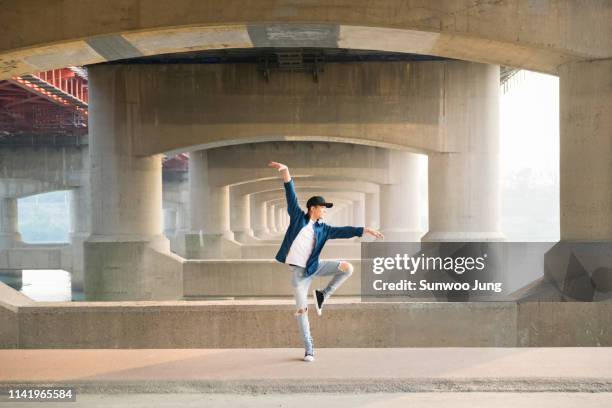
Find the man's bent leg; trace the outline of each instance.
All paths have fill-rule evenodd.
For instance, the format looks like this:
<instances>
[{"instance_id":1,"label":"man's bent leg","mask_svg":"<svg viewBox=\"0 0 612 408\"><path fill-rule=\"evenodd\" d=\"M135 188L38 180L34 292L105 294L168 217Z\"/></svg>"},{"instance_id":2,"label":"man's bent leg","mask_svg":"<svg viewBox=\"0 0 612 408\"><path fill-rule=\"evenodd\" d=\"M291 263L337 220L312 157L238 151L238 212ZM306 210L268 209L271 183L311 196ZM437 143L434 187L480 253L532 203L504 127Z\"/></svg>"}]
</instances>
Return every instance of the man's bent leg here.
<instances>
[{"instance_id":1,"label":"man's bent leg","mask_svg":"<svg viewBox=\"0 0 612 408\"><path fill-rule=\"evenodd\" d=\"M322 267L317 275L319 276L334 275L326 287L321 291L326 299L328 298L352 275L354 268L351 263L344 261L328 261Z\"/></svg>"}]
</instances>

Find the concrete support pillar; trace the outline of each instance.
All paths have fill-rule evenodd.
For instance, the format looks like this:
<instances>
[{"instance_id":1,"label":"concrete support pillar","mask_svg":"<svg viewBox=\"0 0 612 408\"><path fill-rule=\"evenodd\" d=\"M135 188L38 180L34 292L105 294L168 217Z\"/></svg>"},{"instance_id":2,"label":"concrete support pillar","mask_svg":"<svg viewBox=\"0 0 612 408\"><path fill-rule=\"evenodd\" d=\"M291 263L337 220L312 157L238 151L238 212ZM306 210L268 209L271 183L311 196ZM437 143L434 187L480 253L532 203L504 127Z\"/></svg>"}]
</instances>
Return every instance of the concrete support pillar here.
<instances>
[{"instance_id":1,"label":"concrete support pillar","mask_svg":"<svg viewBox=\"0 0 612 408\"><path fill-rule=\"evenodd\" d=\"M397 151L389 151L390 163L389 168L391 180L396 182L392 184L384 184L380 185L379 201L380 229L387 241L419 241L423 233L420 229L419 186L419 177L418 156L413 153Z\"/></svg>"},{"instance_id":2,"label":"concrete support pillar","mask_svg":"<svg viewBox=\"0 0 612 408\"><path fill-rule=\"evenodd\" d=\"M609 110L612 105L612 60L566 63L559 68L560 88L560 240L612 240L612 117Z\"/></svg>"},{"instance_id":3,"label":"concrete support pillar","mask_svg":"<svg viewBox=\"0 0 612 408\"><path fill-rule=\"evenodd\" d=\"M342 205L338 205L338 209L336 213L334 215L334 222L335 220L336 225L341 226L347 225L347 206L343 204Z\"/></svg>"},{"instance_id":4,"label":"concrete support pillar","mask_svg":"<svg viewBox=\"0 0 612 408\"><path fill-rule=\"evenodd\" d=\"M0 248L10 248L19 245L21 242L21 234L19 233L18 222L18 207L17 198L0 198Z\"/></svg>"},{"instance_id":5,"label":"concrete support pillar","mask_svg":"<svg viewBox=\"0 0 612 408\"><path fill-rule=\"evenodd\" d=\"M177 212L178 214L177 208L173 207L168 207L163 209L164 225L164 234L169 237L175 234L177 230Z\"/></svg>"},{"instance_id":6,"label":"concrete support pillar","mask_svg":"<svg viewBox=\"0 0 612 408\"><path fill-rule=\"evenodd\" d=\"M443 100L444 112L441 122L441 130L447 134L451 153L433 153L429 155L428 179L429 183L429 232L423 237L422 241L490 241L503 240L499 225L499 66L459 61L445 63L445 72Z\"/></svg>"},{"instance_id":7,"label":"concrete support pillar","mask_svg":"<svg viewBox=\"0 0 612 408\"><path fill-rule=\"evenodd\" d=\"M162 233L162 198L161 155L141 157L133 154L134 145L132 131L140 119L137 107L139 100L138 92L132 92L138 68L131 70L119 70L112 66L96 66L88 68L90 103L89 107L91 215L91 234L84 245L85 280L85 300L132 300L177 299L182 297L182 267L169 251L169 243Z\"/></svg>"},{"instance_id":8,"label":"concrete support pillar","mask_svg":"<svg viewBox=\"0 0 612 408\"><path fill-rule=\"evenodd\" d=\"M353 202L352 221L352 225L357 226L365 226L365 206L364 199L362 198Z\"/></svg>"},{"instance_id":9,"label":"concrete support pillar","mask_svg":"<svg viewBox=\"0 0 612 408\"><path fill-rule=\"evenodd\" d=\"M284 209L280 206L275 204L274 208L275 214L275 223L277 227L277 231L280 233L284 233L285 231L283 220L283 213Z\"/></svg>"},{"instance_id":10,"label":"concrete support pillar","mask_svg":"<svg viewBox=\"0 0 612 408\"><path fill-rule=\"evenodd\" d=\"M348 203L343 209L341 215L342 213L342 225L347 225L352 224L351 218L350 216L352 212L352 206Z\"/></svg>"},{"instance_id":11,"label":"concrete support pillar","mask_svg":"<svg viewBox=\"0 0 612 408\"><path fill-rule=\"evenodd\" d=\"M84 251L84 244L90 234L91 225L90 218L90 197L91 193L88 183L78 188L70 190L70 239L72 251L71 280L71 284L72 292L84 292L84 276L85 272Z\"/></svg>"},{"instance_id":12,"label":"concrete support pillar","mask_svg":"<svg viewBox=\"0 0 612 408\"><path fill-rule=\"evenodd\" d=\"M267 225L267 210L266 203L262 201L256 200L254 196L250 195L249 197L250 201L251 215L250 219L251 223L251 228L255 237L260 238L267 236L270 232Z\"/></svg>"},{"instance_id":13,"label":"concrete support pillar","mask_svg":"<svg viewBox=\"0 0 612 408\"><path fill-rule=\"evenodd\" d=\"M21 236L18 227L18 204L16 198L6 198L0 197L0 249L7 248L11 248L17 246L21 243ZM22 286L22 270L16 270L0 269L0 276L2 276L2 281L11 287L17 290L21 290Z\"/></svg>"},{"instance_id":14,"label":"concrete support pillar","mask_svg":"<svg viewBox=\"0 0 612 408\"><path fill-rule=\"evenodd\" d=\"M275 214L274 205L267 204L266 206L267 210L267 226L270 233L274 235L278 233L276 226L276 219Z\"/></svg>"},{"instance_id":15,"label":"concrete support pillar","mask_svg":"<svg viewBox=\"0 0 612 408\"><path fill-rule=\"evenodd\" d=\"M186 245L186 254L188 258L220 258L231 257L240 258L240 252L239 243L233 240L233 234L230 229L230 217L229 186L217 186L213 183L208 167L208 151L202 150L190 153L189 164L190 212L190 234L187 238Z\"/></svg>"},{"instance_id":16,"label":"concrete support pillar","mask_svg":"<svg viewBox=\"0 0 612 408\"><path fill-rule=\"evenodd\" d=\"M253 231L251 228L251 224L250 217L251 219L250 199L248 194L239 195L235 194L231 194L230 199L230 226L236 240L243 243L253 242Z\"/></svg>"},{"instance_id":17,"label":"concrete support pillar","mask_svg":"<svg viewBox=\"0 0 612 408\"><path fill-rule=\"evenodd\" d=\"M183 231L189 229L189 214L188 205L185 203L178 203L176 211L177 211L176 218L176 227L177 231Z\"/></svg>"},{"instance_id":18,"label":"concrete support pillar","mask_svg":"<svg viewBox=\"0 0 612 408\"><path fill-rule=\"evenodd\" d=\"M612 118L609 113L612 102L612 59L567 63L559 66L560 126L560 240L544 256L544 279L535 287L531 286L527 293L530 299L555 300L565 302L585 302L610 301L612 277L608 271L610 263L609 243L612 239Z\"/></svg>"},{"instance_id":19,"label":"concrete support pillar","mask_svg":"<svg viewBox=\"0 0 612 408\"><path fill-rule=\"evenodd\" d=\"M364 198L365 212L365 226L377 229L380 227L379 210L379 193L366 193Z\"/></svg>"}]
</instances>

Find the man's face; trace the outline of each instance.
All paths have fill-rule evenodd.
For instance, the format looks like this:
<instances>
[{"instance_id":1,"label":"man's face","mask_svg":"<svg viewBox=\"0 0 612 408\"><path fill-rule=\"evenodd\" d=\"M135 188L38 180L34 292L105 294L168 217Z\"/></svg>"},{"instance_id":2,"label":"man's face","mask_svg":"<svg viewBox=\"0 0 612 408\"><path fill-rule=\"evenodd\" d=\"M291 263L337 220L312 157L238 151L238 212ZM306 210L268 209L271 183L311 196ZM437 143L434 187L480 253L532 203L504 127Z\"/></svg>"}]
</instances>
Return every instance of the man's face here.
<instances>
[{"instance_id":1,"label":"man's face","mask_svg":"<svg viewBox=\"0 0 612 408\"><path fill-rule=\"evenodd\" d=\"M326 211L326 207L324 206L319 205L315 206L311 206L310 209L311 218L315 219L316 220L324 218Z\"/></svg>"}]
</instances>

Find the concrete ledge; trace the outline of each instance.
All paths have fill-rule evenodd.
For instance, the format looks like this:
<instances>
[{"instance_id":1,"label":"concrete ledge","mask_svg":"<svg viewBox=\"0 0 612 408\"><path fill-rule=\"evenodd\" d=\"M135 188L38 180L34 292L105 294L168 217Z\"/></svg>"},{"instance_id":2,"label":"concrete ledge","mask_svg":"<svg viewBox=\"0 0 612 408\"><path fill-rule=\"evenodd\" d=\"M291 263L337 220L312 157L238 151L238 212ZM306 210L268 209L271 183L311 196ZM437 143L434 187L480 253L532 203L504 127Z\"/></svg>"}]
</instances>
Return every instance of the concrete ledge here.
<instances>
[{"instance_id":1,"label":"concrete ledge","mask_svg":"<svg viewBox=\"0 0 612 408\"><path fill-rule=\"evenodd\" d=\"M294 313L295 306L292 300L262 300L258 301L160 302L106 302L44 303L19 308L19 348L228 348L301 347L301 342ZM511 303L361 303L353 299L337 299L328 305L322 319L311 313L312 330L317 347L385 347L516 346L516 305Z\"/></svg>"},{"instance_id":2,"label":"concrete ledge","mask_svg":"<svg viewBox=\"0 0 612 408\"><path fill-rule=\"evenodd\" d=\"M18 308L25 305L34 304L34 301L16 290L1 282L0 283L0 348L19 348L19 331Z\"/></svg>"},{"instance_id":3,"label":"concrete ledge","mask_svg":"<svg viewBox=\"0 0 612 408\"><path fill-rule=\"evenodd\" d=\"M612 392L612 350L603 348L386 348L382 349L317 349L315 363L307 364L301 361L302 349L186 349L145 350L0 350L3 369L0 373L0 391L18 384L65 384L75 387L78 393L112 394L117 393L180 393L203 392L219 393L368 392L436 392L446 391L549 392Z\"/></svg>"},{"instance_id":4,"label":"concrete ledge","mask_svg":"<svg viewBox=\"0 0 612 408\"><path fill-rule=\"evenodd\" d=\"M0 249L0 269L63 269L65 266L62 260L62 256L66 249L70 249L70 245L56 245L52 246L48 245L31 245L29 246L19 247L7 249Z\"/></svg>"},{"instance_id":5,"label":"concrete ledge","mask_svg":"<svg viewBox=\"0 0 612 408\"><path fill-rule=\"evenodd\" d=\"M291 273L287 266L274 260L247 259L239 260L185 260L183 266L183 294L185 298L228 297L260 297L293 296L293 290L291 284ZM342 285L336 293L338 295L361 296L360 260L346 259L354 265L353 275ZM312 287L322 287L328 283L330 277L316 278Z\"/></svg>"},{"instance_id":6,"label":"concrete ledge","mask_svg":"<svg viewBox=\"0 0 612 408\"><path fill-rule=\"evenodd\" d=\"M535 346L541 344L560 347L577 346L612 346L612 302L568 302L562 301L560 302L518 302L517 341L519 346Z\"/></svg>"},{"instance_id":7,"label":"concrete ledge","mask_svg":"<svg viewBox=\"0 0 612 408\"><path fill-rule=\"evenodd\" d=\"M292 299L180 301L73 302L34 302L5 285L0 285L0 294L5 302L0 302L0 348L86 348L267 348L302 347L294 314L295 306ZM332 297L321 318L311 311L310 319L316 347L511 347L612 346L612 302L455 302L362 303L357 297Z\"/></svg>"},{"instance_id":8,"label":"concrete ledge","mask_svg":"<svg viewBox=\"0 0 612 408\"><path fill-rule=\"evenodd\" d=\"M0 348L19 348L19 335L18 316L15 308L0 301Z\"/></svg>"}]
</instances>

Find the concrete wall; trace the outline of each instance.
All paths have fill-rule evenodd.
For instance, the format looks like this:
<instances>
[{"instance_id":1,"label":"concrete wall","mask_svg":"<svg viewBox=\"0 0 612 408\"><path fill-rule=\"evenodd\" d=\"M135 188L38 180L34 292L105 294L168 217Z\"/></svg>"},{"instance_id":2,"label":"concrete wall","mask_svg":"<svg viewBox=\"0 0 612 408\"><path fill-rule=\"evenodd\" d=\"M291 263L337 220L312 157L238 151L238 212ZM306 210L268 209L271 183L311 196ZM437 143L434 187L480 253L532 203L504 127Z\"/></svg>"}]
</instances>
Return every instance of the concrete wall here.
<instances>
[{"instance_id":1,"label":"concrete wall","mask_svg":"<svg viewBox=\"0 0 612 408\"><path fill-rule=\"evenodd\" d=\"M587 347L612 346L612 302L569 302L524 302L518 303L517 334L517 345L531 347L543 345L558 347Z\"/></svg>"},{"instance_id":2,"label":"concrete wall","mask_svg":"<svg viewBox=\"0 0 612 408\"><path fill-rule=\"evenodd\" d=\"M183 284L184 296L200 298L213 297L266 297L293 296L293 289L291 285L291 273L287 266L273 260L189 260L184 263L184 277ZM335 293L339 295L345 295L360 296L361 291L360 266L360 259L341 258L352 263L354 267L353 275ZM314 278L311 288L324 288L330 278L324 278Z\"/></svg>"},{"instance_id":3,"label":"concrete wall","mask_svg":"<svg viewBox=\"0 0 612 408\"><path fill-rule=\"evenodd\" d=\"M31 299L1 282L0 283L0 348L19 348L19 330L18 307L35 303Z\"/></svg>"},{"instance_id":4,"label":"concrete wall","mask_svg":"<svg viewBox=\"0 0 612 408\"><path fill-rule=\"evenodd\" d=\"M16 270L29 269L63 269L70 272L72 264L72 250L70 245L49 245L45 244L27 245L23 244L23 247L6 249L0 249L0 269L12 269Z\"/></svg>"},{"instance_id":5,"label":"concrete wall","mask_svg":"<svg viewBox=\"0 0 612 408\"><path fill-rule=\"evenodd\" d=\"M117 302L93 303L87 302L21 306L12 316L0 304L0 318L8 319L12 332L3 327L0 348L15 348L14 317L18 317L18 348L231 348L302 347L291 301L262 301L222 302ZM345 302L327 305L325 318L311 318L312 331L319 347L533 347L612 346L612 303L538 303L518 304L510 302L454 303L422 303L370 304Z\"/></svg>"}]
</instances>

